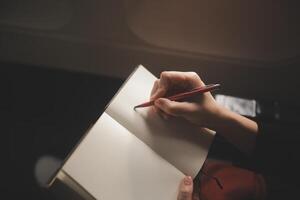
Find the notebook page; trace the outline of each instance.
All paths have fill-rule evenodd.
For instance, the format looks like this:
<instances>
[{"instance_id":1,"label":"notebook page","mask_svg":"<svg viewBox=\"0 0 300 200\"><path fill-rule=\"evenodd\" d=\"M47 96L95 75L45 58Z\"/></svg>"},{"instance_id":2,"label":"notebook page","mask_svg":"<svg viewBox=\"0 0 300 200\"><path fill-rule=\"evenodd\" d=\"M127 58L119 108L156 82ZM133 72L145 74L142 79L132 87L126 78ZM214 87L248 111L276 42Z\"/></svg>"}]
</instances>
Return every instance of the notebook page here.
<instances>
[{"instance_id":1,"label":"notebook page","mask_svg":"<svg viewBox=\"0 0 300 200\"><path fill-rule=\"evenodd\" d=\"M86 190L97 199L104 200L120 199L125 200L154 200L172 200L176 199L178 186L180 181L184 176L181 172L158 155L146 145L108 115L105 112L98 120L64 165L62 169L82 186Z\"/></svg>"},{"instance_id":2,"label":"notebook page","mask_svg":"<svg viewBox=\"0 0 300 200\"><path fill-rule=\"evenodd\" d=\"M155 113L151 112L152 108L142 108L135 111L133 109L134 106L149 100L149 98L153 84L156 79L153 75L142 66L139 66L112 101L106 111L109 115L125 127L165 159L181 171L187 175L196 176L205 161L209 147L213 139L214 135L212 132L207 133L201 132L200 128L189 123L181 119L164 120Z\"/></svg>"}]
</instances>

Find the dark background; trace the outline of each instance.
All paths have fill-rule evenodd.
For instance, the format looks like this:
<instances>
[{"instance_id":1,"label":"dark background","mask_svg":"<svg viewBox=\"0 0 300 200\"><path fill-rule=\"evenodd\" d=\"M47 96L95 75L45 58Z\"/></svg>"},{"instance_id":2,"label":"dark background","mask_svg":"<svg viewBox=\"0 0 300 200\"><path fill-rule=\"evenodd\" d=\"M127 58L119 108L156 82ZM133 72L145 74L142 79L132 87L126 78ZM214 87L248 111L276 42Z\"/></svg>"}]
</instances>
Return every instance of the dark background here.
<instances>
[{"instance_id":1,"label":"dark background","mask_svg":"<svg viewBox=\"0 0 300 200\"><path fill-rule=\"evenodd\" d=\"M1 131L3 152L5 156L1 163L8 167L2 170L5 181L1 181L1 194L8 194L7 199L53 199L53 196L45 189L40 188L37 183L34 176L34 167L38 158L44 155L51 155L63 160L72 149L91 124L93 124L103 111L105 106L114 94L121 84L123 80L81 73L74 73L61 70L52 70L29 66L1 63L0 74L1 85L4 86L1 97L1 115L3 118L0 123L5 126Z\"/></svg>"}]
</instances>

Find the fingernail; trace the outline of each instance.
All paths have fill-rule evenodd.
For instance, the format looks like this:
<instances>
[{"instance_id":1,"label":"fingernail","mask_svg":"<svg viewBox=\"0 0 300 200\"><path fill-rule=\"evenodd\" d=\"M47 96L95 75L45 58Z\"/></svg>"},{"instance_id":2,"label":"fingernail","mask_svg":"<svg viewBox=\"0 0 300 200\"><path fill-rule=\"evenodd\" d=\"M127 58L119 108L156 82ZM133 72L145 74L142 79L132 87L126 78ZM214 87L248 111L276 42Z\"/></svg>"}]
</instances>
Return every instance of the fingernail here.
<instances>
[{"instance_id":1,"label":"fingernail","mask_svg":"<svg viewBox=\"0 0 300 200\"><path fill-rule=\"evenodd\" d=\"M193 181L191 176L186 176L184 179L184 184L187 185L191 185Z\"/></svg>"}]
</instances>

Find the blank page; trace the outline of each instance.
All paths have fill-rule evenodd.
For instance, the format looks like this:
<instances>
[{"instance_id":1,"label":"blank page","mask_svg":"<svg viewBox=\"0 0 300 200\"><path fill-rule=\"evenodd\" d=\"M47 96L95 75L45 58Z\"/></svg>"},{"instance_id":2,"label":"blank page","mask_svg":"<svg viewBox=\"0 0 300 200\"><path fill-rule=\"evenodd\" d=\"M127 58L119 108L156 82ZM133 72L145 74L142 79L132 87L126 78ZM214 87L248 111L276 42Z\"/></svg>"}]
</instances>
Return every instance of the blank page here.
<instances>
[{"instance_id":1,"label":"blank page","mask_svg":"<svg viewBox=\"0 0 300 200\"><path fill-rule=\"evenodd\" d=\"M98 120L64 165L63 170L75 180L86 190L97 199L102 200L115 200L119 199L126 200L172 200L176 199L178 186L179 182L184 176L181 172L164 160L146 145L137 138L108 115L105 112Z\"/></svg>"},{"instance_id":2,"label":"blank page","mask_svg":"<svg viewBox=\"0 0 300 200\"><path fill-rule=\"evenodd\" d=\"M109 115L125 127L139 138L156 152L173 165L185 174L195 177L201 168L206 158L209 148L214 136L213 132L201 131L202 129L182 119L177 118L169 120L165 120L155 113L151 112L152 108L140 108L135 111L133 109L134 106L140 104L149 100L152 87L156 78L142 66L139 66L123 86L116 96L113 99L106 111Z\"/></svg>"}]
</instances>

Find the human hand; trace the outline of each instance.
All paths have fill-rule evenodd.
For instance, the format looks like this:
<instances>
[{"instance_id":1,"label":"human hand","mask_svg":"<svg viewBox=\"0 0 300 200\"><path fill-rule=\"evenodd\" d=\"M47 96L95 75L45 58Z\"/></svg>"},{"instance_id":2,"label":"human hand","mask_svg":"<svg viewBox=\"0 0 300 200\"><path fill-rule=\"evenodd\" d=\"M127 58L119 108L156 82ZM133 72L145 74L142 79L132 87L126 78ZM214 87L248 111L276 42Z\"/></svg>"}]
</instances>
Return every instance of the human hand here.
<instances>
[{"instance_id":1,"label":"human hand","mask_svg":"<svg viewBox=\"0 0 300 200\"><path fill-rule=\"evenodd\" d=\"M266 187L264 179L261 175L249 170L237 167L230 164L217 161L213 161L207 160L203 166L202 170L206 172L206 176L201 176L194 184L192 178L188 176L184 178L181 182L179 186L179 190L177 200L197 200L201 199L210 200L236 200L249 199L260 200L265 199L266 195ZM218 187L218 185L214 179L215 176L222 184L222 188Z\"/></svg>"},{"instance_id":2,"label":"human hand","mask_svg":"<svg viewBox=\"0 0 300 200\"><path fill-rule=\"evenodd\" d=\"M194 185L193 184L193 180L190 176L186 176L181 182L179 186L179 190L177 198L177 200L199 200L199 196L194 194L193 193L193 189Z\"/></svg>"},{"instance_id":3,"label":"human hand","mask_svg":"<svg viewBox=\"0 0 300 200\"><path fill-rule=\"evenodd\" d=\"M155 104L154 109L166 119L171 116L182 117L191 122L198 125L213 129L213 125L218 117L219 112L220 109L210 92L200 94L195 97L189 99L189 101L179 102L169 100L163 97L169 96L177 93L186 91L191 90L197 87L205 86L205 85L198 75L194 72L186 72L166 71L161 73L160 78L154 84L151 94L150 100L155 100Z\"/></svg>"}]
</instances>

